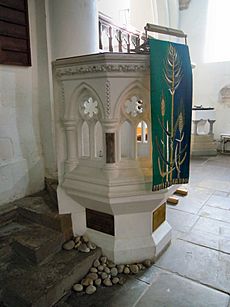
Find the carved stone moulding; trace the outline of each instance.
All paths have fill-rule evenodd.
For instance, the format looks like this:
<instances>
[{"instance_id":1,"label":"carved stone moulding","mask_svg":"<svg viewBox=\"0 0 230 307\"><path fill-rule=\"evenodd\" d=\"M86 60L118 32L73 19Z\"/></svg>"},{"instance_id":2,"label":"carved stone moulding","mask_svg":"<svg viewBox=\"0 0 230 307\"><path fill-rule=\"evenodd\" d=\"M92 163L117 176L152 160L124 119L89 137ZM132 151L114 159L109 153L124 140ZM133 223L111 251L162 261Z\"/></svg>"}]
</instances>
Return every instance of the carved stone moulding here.
<instances>
[{"instance_id":1,"label":"carved stone moulding","mask_svg":"<svg viewBox=\"0 0 230 307\"><path fill-rule=\"evenodd\" d=\"M184 10L188 8L191 1L192 0L179 0L179 8L180 10Z\"/></svg>"},{"instance_id":2,"label":"carved stone moulding","mask_svg":"<svg viewBox=\"0 0 230 307\"><path fill-rule=\"evenodd\" d=\"M79 66L75 66L62 68L58 68L56 71L56 76L60 78L60 77L65 76L79 74L91 73L96 72L96 73L101 72L140 72L148 70L146 65L133 65L113 64L104 64L102 65L91 65L85 66L87 65Z\"/></svg>"},{"instance_id":3,"label":"carved stone moulding","mask_svg":"<svg viewBox=\"0 0 230 307\"><path fill-rule=\"evenodd\" d=\"M220 98L221 102L226 102L230 103L230 84L229 84L225 86L220 90L219 94L220 92Z\"/></svg>"}]
</instances>

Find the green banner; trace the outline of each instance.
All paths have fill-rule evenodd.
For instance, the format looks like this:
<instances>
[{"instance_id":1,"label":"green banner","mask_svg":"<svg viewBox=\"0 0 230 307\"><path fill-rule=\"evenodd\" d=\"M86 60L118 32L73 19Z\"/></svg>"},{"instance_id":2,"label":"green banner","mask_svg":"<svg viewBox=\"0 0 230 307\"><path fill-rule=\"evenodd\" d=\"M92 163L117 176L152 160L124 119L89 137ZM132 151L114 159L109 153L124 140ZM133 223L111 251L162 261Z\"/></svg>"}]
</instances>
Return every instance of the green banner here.
<instances>
[{"instance_id":1,"label":"green banner","mask_svg":"<svg viewBox=\"0 0 230 307\"><path fill-rule=\"evenodd\" d=\"M192 69L187 45L173 43L154 39L150 39L150 60L151 94L151 115L152 137L152 154L153 180L152 191L163 189L173 184L187 183L189 178L190 147L191 127L192 99Z\"/></svg>"}]
</instances>

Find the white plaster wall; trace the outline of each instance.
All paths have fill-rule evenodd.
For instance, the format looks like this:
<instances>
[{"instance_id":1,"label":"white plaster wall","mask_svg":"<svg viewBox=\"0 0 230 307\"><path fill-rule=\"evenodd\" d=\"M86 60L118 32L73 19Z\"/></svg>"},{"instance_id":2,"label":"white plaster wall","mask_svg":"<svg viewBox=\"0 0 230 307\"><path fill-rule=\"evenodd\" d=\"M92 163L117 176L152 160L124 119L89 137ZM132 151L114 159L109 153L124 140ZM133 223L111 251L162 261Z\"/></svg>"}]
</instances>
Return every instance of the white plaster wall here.
<instances>
[{"instance_id":1,"label":"white plaster wall","mask_svg":"<svg viewBox=\"0 0 230 307\"><path fill-rule=\"evenodd\" d=\"M205 63L204 58L205 43L208 2L208 0L192 0L187 10L180 11L180 28L188 34L188 42L192 61L196 64L196 68L193 70L194 80L194 96L193 103L197 105L210 106L215 107L216 111L216 122L214 125L214 131L215 137L218 141L221 132L230 132L230 106L220 101L219 96L219 92L222 87L230 83L230 62Z\"/></svg>"},{"instance_id":2,"label":"white plaster wall","mask_svg":"<svg viewBox=\"0 0 230 307\"><path fill-rule=\"evenodd\" d=\"M130 11L130 24L137 29L144 32L144 26L148 23L157 24L174 28L178 28L179 24L179 7L178 0L122 0L118 0L115 2L111 0L98 0L98 10L103 13L107 15L113 19L117 22L121 22L123 20L122 15L122 11L126 9Z\"/></svg>"},{"instance_id":3,"label":"white plaster wall","mask_svg":"<svg viewBox=\"0 0 230 307\"><path fill-rule=\"evenodd\" d=\"M153 7L153 3L152 0L141 0L143 1L135 0L131 0L130 5L130 21L131 25L138 29L140 31L144 32L144 26L148 23L156 23Z\"/></svg>"},{"instance_id":4,"label":"white plaster wall","mask_svg":"<svg viewBox=\"0 0 230 307\"><path fill-rule=\"evenodd\" d=\"M116 0L118 1L110 0L97 0L98 6L98 11L110 17L115 21L122 24L125 23L125 18L124 14L128 14L125 16L128 17L130 8L130 1L133 1L131 0Z\"/></svg>"},{"instance_id":5,"label":"white plaster wall","mask_svg":"<svg viewBox=\"0 0 230 307\"><path fill-rule=\"evenodd\" d=\"M130 0L130 14L131 24L142 32L146 23L151 23L174 28L178 28L179 24L179 7L178 0L145 0L141 1L137 0ZM168 39L168 37L164 35L159 35L159 38L164 39ZM157 35L154 36L157 37Z\"/></svg>"},{"instance_id":6,"label":"white plaster wall","mask_svg":"<svg viewBox=\"0 0 230 307\"><path fill-rule=\"evenodd\" d=\"M51 120L50 99L48 75L46 40L44 1L38 0L28 0L29 8L30 32L32 63L32 67L22 67L16 66L0 65L0 204L6 203L15 199L43 189L44 185L44 151L46 159L45 165L48 172L55 169L55 159L53 153L51 130Z\"/></svg>"}]
</instances>

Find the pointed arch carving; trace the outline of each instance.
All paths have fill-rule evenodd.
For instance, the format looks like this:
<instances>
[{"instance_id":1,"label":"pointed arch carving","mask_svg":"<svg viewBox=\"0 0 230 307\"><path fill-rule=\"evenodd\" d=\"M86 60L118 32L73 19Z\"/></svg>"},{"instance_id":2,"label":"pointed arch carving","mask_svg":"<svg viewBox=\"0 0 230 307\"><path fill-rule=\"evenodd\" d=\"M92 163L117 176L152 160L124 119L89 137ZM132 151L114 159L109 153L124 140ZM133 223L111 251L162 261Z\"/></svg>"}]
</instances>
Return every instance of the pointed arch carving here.
<instances>
[{"instance_id":1,"label":"pointed arch carving","mask_svg":"<svg viewBox=\"0 0 230 307\"><path fill-rule=\"evenodd\" d=\"M79 116L79 106L82 101L87 97L92 97L98 104L99 113L102 119L104 119L104 110L102 101L99 95L95 89L85 82L82 82L81 84L76 87L73 91L71 95L68 103L65 109L64 119L68 120L78 118Z\"/></svg>"},{"instance_id":2,"label":"pointed arch carving","mask_svg":"<svg viewBox=\"0 0 230 307\"><path fill-rule=\"evenodd\" d=\"M138 81L134 81L127 87L126 88L117 99L114 111L114 116L115 118L119 118L122 112L125 116L124 107L125 102L135 96L141 99L143 102L144 113L149 113L149 101L150 99L149 94L149 90L146 85Z\"/></svg>"}]
</instances>

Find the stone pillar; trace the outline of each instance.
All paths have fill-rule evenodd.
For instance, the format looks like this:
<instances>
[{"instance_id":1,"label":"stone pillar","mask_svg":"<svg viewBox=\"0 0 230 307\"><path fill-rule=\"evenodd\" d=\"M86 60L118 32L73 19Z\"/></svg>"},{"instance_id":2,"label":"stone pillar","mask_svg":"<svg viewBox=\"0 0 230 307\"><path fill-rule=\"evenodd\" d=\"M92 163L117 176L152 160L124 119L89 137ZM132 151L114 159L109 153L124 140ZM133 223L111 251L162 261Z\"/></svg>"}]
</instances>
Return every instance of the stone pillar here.
<instances>
[{"instance_id":1,"label":"stone pillar","mask_svg":"<svg viewBox=\"0 0 230 307\"><path fill-rule=\"evenodd\" d=\"M65 121L64 124L66 135L66 143L67 159L65 162L65 172L68 172L75 168L77 164L77 155L76 136L76 122L74 121Z\"/></svg>"},{"instance_id":2,"label":"stone pillar","mask_svg":"<svg viewBox=\"0 0 230 307\"><path fill-rule=\"evenodd\" d=\"M49 14L50 30L52 54L52 59L54 60L58 58L64 58L78 55L89 54L97 52L99 48L98 27L98 21L97 0L70 0L66 1L60 0L49 0Z\"/></svg>"}]
</instances>

